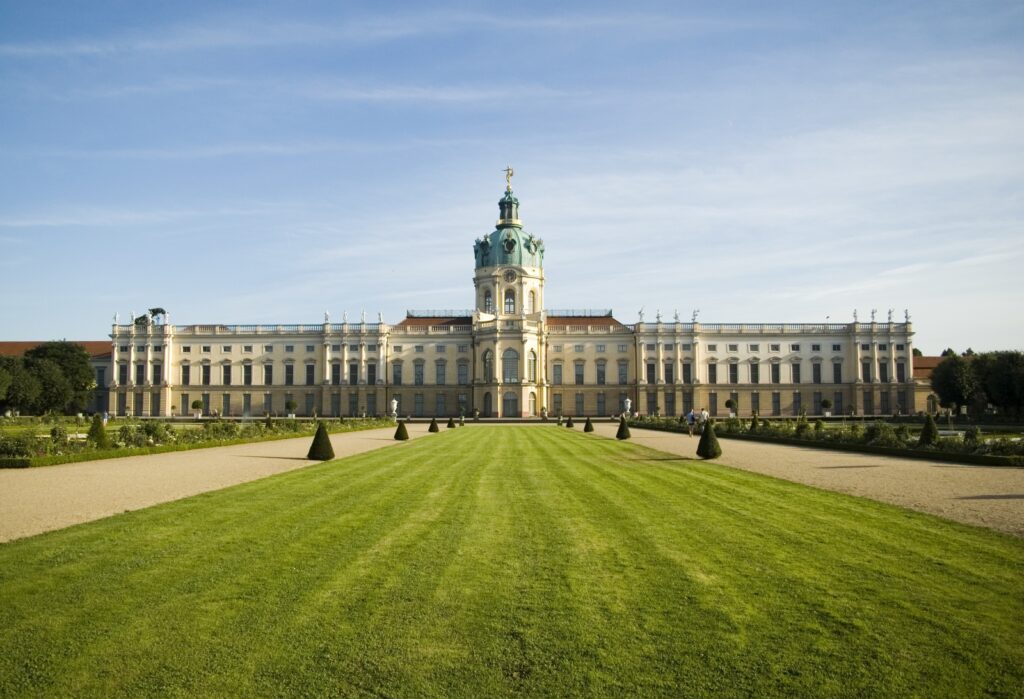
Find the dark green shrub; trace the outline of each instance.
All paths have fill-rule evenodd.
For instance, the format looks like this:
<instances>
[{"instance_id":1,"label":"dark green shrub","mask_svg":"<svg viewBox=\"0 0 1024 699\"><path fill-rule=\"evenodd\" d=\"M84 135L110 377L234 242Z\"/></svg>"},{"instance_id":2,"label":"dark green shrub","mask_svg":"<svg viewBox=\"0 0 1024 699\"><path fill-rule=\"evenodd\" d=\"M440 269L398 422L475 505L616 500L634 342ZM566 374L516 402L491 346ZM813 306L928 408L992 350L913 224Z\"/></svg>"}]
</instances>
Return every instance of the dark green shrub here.
<instances>
[{"instance_id":1,"label":"dark green shrub","mask_svg":"<svg viewBox=\"0 0 1024 699\"><path fill-rule=\"evenodd\" d=\"M558 426L562 426L563 424L562 416L560 414L558 417L557 424Z\"/></svg>"},{"instance_id":2,"label":"dark green shrub","mask_svg":"<svg viewBox=\"0 0 1024 699\"><path fill-rule=\"evenodd\" d=\"M631 435L624 415L620 417L619 426L616 435L616 439L621 440L625 440L630 439Z\"/></svg>"},{"instance_id":3,"label":"dark green shrub","mask_svg":"<svg viewBox=\"0 0 1024 699\"><path fill-rule=\"evenodd\" d=\"M760 425L758 416L756 412L753 415L748 429L749 433L755 434L759 431Z\"/></svg>"},{"instance_id":4,"label":"dark green shrub","mask_svg":"<svg viewBox=\"0 0 1024 699\"><path fill-rule=\"evenodd\" d=\"M325 424L319 423L310 448L307 454L307 459L324 461L334 459L335 455Z\"/></svg>"},{"instance_id":5,"label":"dark green shrub","mask_svg":"<svg viewBox=\"0 0 1024 699\"><path fill-rule=\"evenodd\" d=\"M825 425L823 421L819 419L814 422L814 435L817 440L823 438L825 430Z\"/></svg>"},{"instance_id":6,"label":"dark green shrub","mask_svg":"<svg viewBox=\"0 0 1024 699\"><path fill-rule=\"evenodd\" d=\"M938 433L936 424L931 414L927 414L926 418L919 437L918 444L919 447L935 446L938 442Z\"/></svg>"},{"instance_id":7,"label":"dark green shrub","mask_svg":"<svg viewBox=\"0 0 1024 699\"><path fill-rule=\"evenodd\" d=\"M973 448L978 446L980 442L981 430L976 426L971 426L966 429L964 435L964 444Z\"/></svg>"},{"instance_id":8,"label":"dark green shrub","mask_svg":"<svg viewBox=\"0 0 1024 699\"><path fill-rule=\"evenodd\" d=\"M110 447L110 443L102 419L101 415L97 413L93 417L86 439L89 444L98 449L106 449Z\"/></svg>"},{"instance_id":9,"label":"dark green shrub","mask_svg":"<svg viewBox=\"0 0 1024 699\"><path fill-rule=\"evenodd\" d=\"M453 417L450 417L448 422L446 426L447 429L455 428L456 426L455 422Z\"/></svg>"},{"instance_id":10,"label":"dark green shrub","mask_svg":"<svg viewBox=\"0 0 1024 699\"><path fill-rule=\"evenodd\" d=\"M436 418L432 418L432 419L428 428L428 432L435 433L439 432L439 427L437 423Z\"/></svg>"},{"instance_id":11,"label":"dark green shrub","mask_svg":"<svg viewBox=\"0 0 1024 699\"><path fill-rule=\"evenodd\" d=\"M400 420L398 423L394 437L395 440L408 440L409 437L405 422Z\"/></svg>"},{"instance_id":12,"label":"dark green shrub","mask_svg":"<svg viewBox=\"0 0 1024 699\"><path fill-rule=\"evenodd\" d=\"M795 436L799 438L807 438L811 429L811 426L802 412L796 423L795 428Z\"/></svg>"},{"instance_id":13,"label":"dark green shrub","mask_svg":"<svg viewBox=\"0 0 1024 699\"><path fill-rule=\"evenodd\" d=\"M703 430L696 452L699 457L706 459L712 459L721 456L722 452L715 431L713 423L709 420Z\"/></svg>"},{"instance_id":14,"label":"dark green shrub","mask_svg":"<svg viewBox=\"0 0 1024 699\"><path fill-rule=\"evenodd\" d=\"M590 417L587 417L584 428L583 432L594 432L594 427Z\"/></svg>"},{"instance_id":15,"label":"dark green shrub","mask_svg":"<svg viewBox=\"0 0 1024 699\"><path fill-rule=\"evenodd\" d=\"M572 416L569 416L566 422L565 426L570 429L574 427L574 424Z\"/></svg>"},{"instance_id":16,"label":"dark green shrub","mask_svg":"<svg viewBox=\"0 0 1024 699\"><path fill-rule=\"evenodd\" d=\"M264 427L267 431L271 431L273 428L273 424L272 419L269 413L265 416L264 423Z\"/></svg>"},{"instance_id":17,"label":"dark green shrub","mask_svg":"<svg viewBox=\"0 0 1024 699\"><path fill-rule=\"evenodd\" d=\"M910 432L909 428L907 424L900 424L895 431L895 435L901 446L906 444L910 439Z\"/></svg>"},{"instance_id":18,"label":"dark green shrub","mask_svg":"<svg viewBox=\"0 0 1024 699\"><path fill-rule=\"evenodd\" d=\"M54 447L65 447L68 443L68 434L66 429L61 424L55 424L50 431L50 439Z\"/></svg>"}]
</instances>

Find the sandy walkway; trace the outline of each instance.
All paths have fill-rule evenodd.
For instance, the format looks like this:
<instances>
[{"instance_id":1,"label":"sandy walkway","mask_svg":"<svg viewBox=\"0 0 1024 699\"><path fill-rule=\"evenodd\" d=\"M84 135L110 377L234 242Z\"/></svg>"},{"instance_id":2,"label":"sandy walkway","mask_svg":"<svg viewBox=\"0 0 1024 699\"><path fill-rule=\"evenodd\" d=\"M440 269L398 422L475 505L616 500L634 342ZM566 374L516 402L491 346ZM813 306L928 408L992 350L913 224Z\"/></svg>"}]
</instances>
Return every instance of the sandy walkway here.
<instances>
[{"instance_id":1,"label":"sandy walkway","mask_svg":"<svg viewBox=\"0 0 1024 699\"><path fill-rule=\"evenodd\" d=\"M1024 468L970 466L914 459L907 459L735 440L721 439L723 455L717 462L729 466L835 491L869 498L936 515L960 522L987 527L1024 537ZM666 452L694 458L698 439L690 436L649 430L633 429L631 441ZM618 424L604 422L596 424L598 434L613 437Z\"/></svg>"},{"instance_id":2,"label":"sandy walkway","mask_svg":"<svg viewBox=\"0 0 1024 699\"><path fill-rule=\"evenodd\" d=\"M27 469L0 469L0 542L36 534L226 487L317 463L305 458L313 437L291 439ZM332 435L332 445L338 458L398 444L393 438L394 427ZM427 434L428 424L409 424L411 439Z\"/></svg>"},{"instance_id":3,"label":"sandy walkway","mask_svg":"<svg viewBox=\"0 0 1024 699\"><path fill-rule=\"evenodd\" d=\"M304 457L312 438L305 438L30 469L0 469L0 542L6 541L242 483L311 464ZM718 463L839 492L866 497L925 512L961 522L983 526L1024 537L1024 468L978 467L722 439L724 454ZM393 427L331 436L338 458L398 444L392 439ZM697 440L684 435L635 429L632 442L689 458L694 456ZM598 434L613 438L617 423L596 422ZM427 423L409 426L412 439L426 434Z\"/></svg>"}]
</instances>

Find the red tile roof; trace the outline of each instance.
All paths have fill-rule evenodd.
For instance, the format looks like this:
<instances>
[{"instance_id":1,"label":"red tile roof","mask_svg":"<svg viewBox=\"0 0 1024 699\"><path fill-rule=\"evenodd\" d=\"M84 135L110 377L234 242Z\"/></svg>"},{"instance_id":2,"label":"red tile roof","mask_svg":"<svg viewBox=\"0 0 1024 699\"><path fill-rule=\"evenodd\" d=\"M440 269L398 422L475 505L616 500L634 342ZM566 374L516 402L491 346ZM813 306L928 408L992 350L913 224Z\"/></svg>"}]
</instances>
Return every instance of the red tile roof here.
<instances>
[{"instance_id":1,"label":"red tile roof","mask_svg":"<svg viewBox=\"0 0 1024 699\"><path fill-rule=\"evenodd\" d=\"M918 379L929 379L935 367L945 359L945 357L939 356L918 356L913 358L913 378Z\"/></svg>"},{"instance_id":2,"label":"red tile roof","mask_svg":"<svg viewBox=\"0 0 1024 699\"><path fill-rule=\"evenodd\" d=\"M8 356L19 357L24 355L27 351L46 343L43 341L0 341L0 356ZM97 359L111 354L112 350L110 340L104 341L69 341L77 344L82 345L92 359Z\"/></svg>"}]
</instances>

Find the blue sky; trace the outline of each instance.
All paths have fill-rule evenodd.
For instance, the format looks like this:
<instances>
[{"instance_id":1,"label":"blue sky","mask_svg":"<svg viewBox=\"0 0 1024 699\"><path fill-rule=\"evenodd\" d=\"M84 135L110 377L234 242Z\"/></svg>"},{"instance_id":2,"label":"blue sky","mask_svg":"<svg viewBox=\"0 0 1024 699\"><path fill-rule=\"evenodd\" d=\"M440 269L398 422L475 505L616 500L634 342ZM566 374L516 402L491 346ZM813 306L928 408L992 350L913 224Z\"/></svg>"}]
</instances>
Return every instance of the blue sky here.
<instances>
[{"instance_id":1,"label":"blue sky","mask_svg":"<svg viewBox=\"0 0 1024 699\"><path fill-rule=\"evenodd\" d=\"M547 307L612 307L623 322L635 322L638 309L713 322L841 322L910 309L921 350L1024 348L1024 286L1018 279L1024 256L1024 5L1018 2L932 2L915 3L434 3L280 3L0 2L0 339L104 338L113 317L162 305L176 324L318 322L325 311L400 320L406 309L471 307L472 242L493 228L506 164L512 164L525 228L546 240Z\"/></svg>"}]
</instances>

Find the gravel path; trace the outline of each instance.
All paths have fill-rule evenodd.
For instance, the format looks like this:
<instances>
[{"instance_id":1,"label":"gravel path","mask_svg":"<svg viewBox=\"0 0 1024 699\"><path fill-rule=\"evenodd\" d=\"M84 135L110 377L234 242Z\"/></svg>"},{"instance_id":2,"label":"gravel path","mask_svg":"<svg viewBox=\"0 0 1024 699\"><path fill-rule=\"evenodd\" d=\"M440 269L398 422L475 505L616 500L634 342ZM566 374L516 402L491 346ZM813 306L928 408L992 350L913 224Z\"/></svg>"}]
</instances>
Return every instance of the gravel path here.
<instances>
[{"instance_id":1,"label":"gravel path","mask_svg":"<svg viewBox=\"0 0 1024 699\"><path fill-rule=\"evenodd\" d=\"M299 438L25 469L0 469L0 542L41 533L226 487L314 464L305 458L313 436ZM398 444L393 438L394 427L331 435L332 446L338 458ZM426 435L428 424L409 424L410 439Z\"/></svg>"},{"instance_id":2,"label":"gravel path","mask_svg":"<svg viewBox=\"0 0 1024 699\"><path fill-rule=\"evenodd\" d=\"M1024 468L971 466L915 459L908 459L736 440L720 439L723 455L716 462L724 465L848 494L865 497L932 514L959 522L986 527L1024 538ZM632 428L632 441L658 450L695 459L698 437ZM618 425L604 422L596 425L598 434L613 437Z\"/></svg>"},{"instance_id":3,"label":"gravel path","mask_svg":"<svg viewBox=\"0 0 1024 699\"><path fill-rule=\"evenodd\" d=\"M45 532L293 470L313 463L304 458L312 438L304 438L29 469L0 469L0 542ZM869 498L1024 537L1024 468L979 467L722 439L723 455L717 463L831 490ZM331 436L338 458L395 445L392 427ZM634 428L632 442L688 458L695 457L696 437ZM613 438L617 424L596 422L597 434ZM427 423L409 425L410 438L426 435Z\"/></svg>"}]
</instances>

